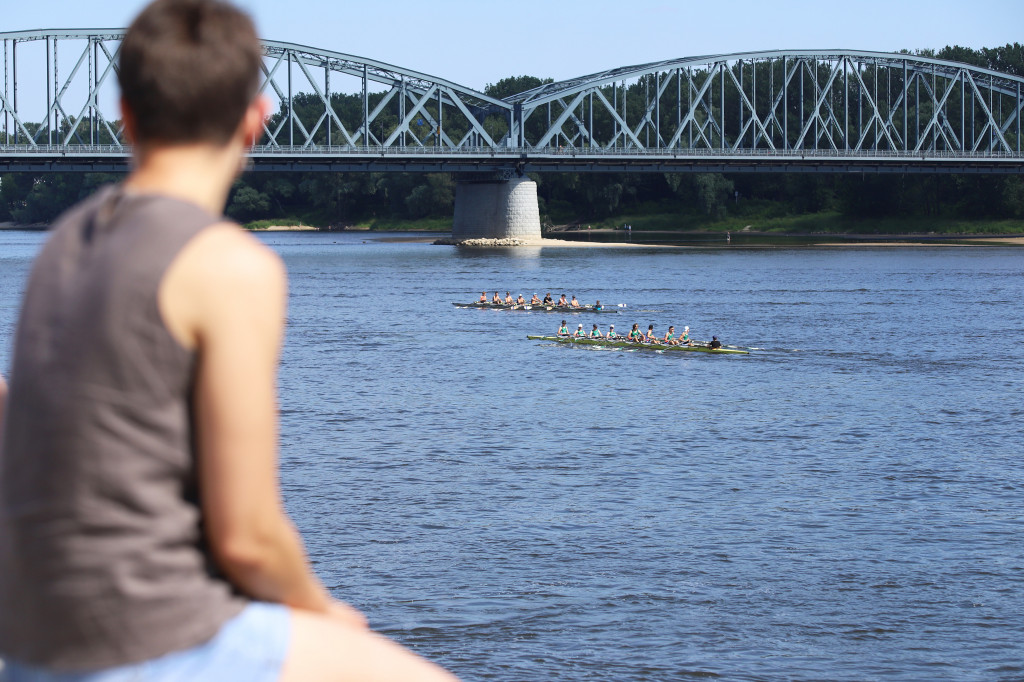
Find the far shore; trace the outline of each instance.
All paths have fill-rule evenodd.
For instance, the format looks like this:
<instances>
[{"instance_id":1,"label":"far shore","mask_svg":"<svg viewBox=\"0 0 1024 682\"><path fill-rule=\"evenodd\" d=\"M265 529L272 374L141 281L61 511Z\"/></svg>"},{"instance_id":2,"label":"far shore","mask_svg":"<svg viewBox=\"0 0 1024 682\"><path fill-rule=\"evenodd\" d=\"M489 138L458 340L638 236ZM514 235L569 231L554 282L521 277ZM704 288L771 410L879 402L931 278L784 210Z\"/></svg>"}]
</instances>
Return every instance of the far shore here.
<instances>
[{"instance_id":1,"label":"far shore","mask_svg":"<svg viewBox=\"0 0 1024 682\"><path fill-rule=\"evenodd\" d=\"M1024 235L990 235L941 233L937 234L874 234L870 235L787 232L755 232L742 230L732 233L737 237L744 235L782 239L791 238L808 240L806 246L851 248L864 247L884 247L995 245L1024 246ZM657 235L671 241L673 236L682 241L688 237L715 236L723 238L712 242L681 244L633 242L610 242L544 237L534 240L522 241L515 246L489 245L474 245L467 248L508 248L531 247L572 248L594 248L719 249L730 245L720 233L661 232ZM341 230L328 230L308 225L286 225L282 224L250 229L251 232L358 232L377 241L412 243L432 243L444 232L432 232L417 236L410 235L420 230L411 230L399 237L389 230L372 230L364 226L347 227ZM19 224L11 222L0 222L0 231L46 231L50 226L43 224ZM607 234L621 232L604 228L590 231L566 231L574 237L593 234ZM762 248L768 245L746 245L733 243L730 248ZM641 237L646 231L636 230L634 236Z\"/></svg>"}]
</instances>

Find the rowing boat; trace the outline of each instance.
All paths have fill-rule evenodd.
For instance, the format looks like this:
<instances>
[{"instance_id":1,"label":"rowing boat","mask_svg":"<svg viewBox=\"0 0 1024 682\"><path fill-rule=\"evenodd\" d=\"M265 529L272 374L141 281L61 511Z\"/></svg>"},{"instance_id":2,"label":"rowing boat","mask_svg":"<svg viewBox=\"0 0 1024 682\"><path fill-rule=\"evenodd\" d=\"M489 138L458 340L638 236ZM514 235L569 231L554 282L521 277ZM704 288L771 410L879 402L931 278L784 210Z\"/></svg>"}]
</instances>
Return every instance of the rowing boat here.
<instances>
[{"instance_id":1,"label":"rowing boat","mask_svg":"<svg viewBox=\"0 0 1024 682\"><path fill-rule=\"evenodd\" d=\"M459 308L468 308L546 312L557 312L570 314L587 313L595 313L599 314L610 313L619 314L619 307L625 307L622 303L617 306L604 306L600 309L596 309L591 305L585 305L579 308L553 305L509 304L484 303L480 302L467 303L453 302L453 305Z\"/></svg>"},{"instance_id":2,"label":"rowing boat","mask_svg":"<svg viewBox=\"0 0 1024 682\"><path fill-rule=\"evenodd\" d=\"M673 345L658 343L644 343L632 342L622 338L611 340L604 338L582 338L558 336L528 335L526 339L577 345L586 345L616 348L629 348L649 350L701 352L719 354L750 354L745 350L722 348L713 349L705 345Z\"/></svg>"}]
</instances>

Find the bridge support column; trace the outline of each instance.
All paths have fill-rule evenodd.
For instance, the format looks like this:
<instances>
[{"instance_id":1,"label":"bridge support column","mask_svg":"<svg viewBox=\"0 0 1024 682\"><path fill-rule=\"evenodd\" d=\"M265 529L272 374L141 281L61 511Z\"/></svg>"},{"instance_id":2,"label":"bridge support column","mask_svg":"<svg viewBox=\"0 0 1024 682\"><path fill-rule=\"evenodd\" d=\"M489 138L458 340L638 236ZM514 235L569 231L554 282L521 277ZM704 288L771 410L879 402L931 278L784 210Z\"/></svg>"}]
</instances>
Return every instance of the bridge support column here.
<instances>
[{"instance_id":1,"label":"bridge support column","mask_svg":"<svg viewBox=\"0 0 1024 682\"><path fill-rule=\"evenodd\" d=\"M540 241L541 235L536 183L526 178L514 178L507 180L467 180L459 181L456 188L452 237L457 240L470 239L518 239L526 241Z\"/></svg>"}]
</instances>

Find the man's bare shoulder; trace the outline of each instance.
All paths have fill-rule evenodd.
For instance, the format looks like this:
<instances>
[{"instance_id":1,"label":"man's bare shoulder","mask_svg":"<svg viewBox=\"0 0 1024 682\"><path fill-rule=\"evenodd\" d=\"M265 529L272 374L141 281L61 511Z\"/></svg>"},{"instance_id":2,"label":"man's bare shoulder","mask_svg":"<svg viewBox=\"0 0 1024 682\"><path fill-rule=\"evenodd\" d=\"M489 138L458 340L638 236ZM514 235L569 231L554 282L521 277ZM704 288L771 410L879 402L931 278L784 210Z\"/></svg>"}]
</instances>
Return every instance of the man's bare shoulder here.
<instances>
[{"instance_id":1,"label":"man's bare shoulder","mask_svg":"<svg viewBox=\"0 0 1024 682\"><path fill-rule=\"evenodd\" d=\"M238 318L255 315L275 320L282 317L287 288L286 272L282 261L275 253L236 225L226 222L208 227L190 241L169 268L161 285L159 305L167 327L184 347L195 348L200 338Z\"/></svg>"},{"instance_id":2,"label":"man's bare shoulder","mask_svg":"<svg viewBox=\"0 0 1024 682\"><path fill-rule=\"evenodd\" d=\"M219 283L225 285L235 282L242 284L251 284L265 280L280 281L286 276L282 260L268 247L236 225L224 221L208 228L194 239L186 255L195 267L194 272L207 284Z\"/></svg>"}]
</instances>

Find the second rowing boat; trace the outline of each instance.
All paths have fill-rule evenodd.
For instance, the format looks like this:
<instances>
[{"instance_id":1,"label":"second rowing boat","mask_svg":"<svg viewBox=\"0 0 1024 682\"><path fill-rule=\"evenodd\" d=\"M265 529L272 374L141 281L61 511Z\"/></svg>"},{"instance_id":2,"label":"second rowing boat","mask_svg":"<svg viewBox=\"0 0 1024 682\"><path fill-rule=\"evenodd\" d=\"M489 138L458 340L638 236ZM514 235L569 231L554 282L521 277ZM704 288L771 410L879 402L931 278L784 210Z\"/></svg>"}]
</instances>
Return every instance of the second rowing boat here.
<instances>
[{"instance_id":1,"label":"second rowing boat","mask_svg":"<svg viewBox=\"0 0 1024 682\"><path fill-rule=\"evenodd\" d=\"M621 337L614 339L601 338L534 335L528 335L526 339L555 342L564 344L585 345L616 348L629 348L662 351L681 351L700 352L716 354L750 354L745 350L726 348L711 348L706 345L685 345L681 344L673 345L658 343L633 342Z\"/></svg>"}]
</instances>

